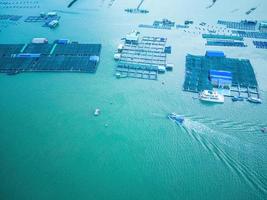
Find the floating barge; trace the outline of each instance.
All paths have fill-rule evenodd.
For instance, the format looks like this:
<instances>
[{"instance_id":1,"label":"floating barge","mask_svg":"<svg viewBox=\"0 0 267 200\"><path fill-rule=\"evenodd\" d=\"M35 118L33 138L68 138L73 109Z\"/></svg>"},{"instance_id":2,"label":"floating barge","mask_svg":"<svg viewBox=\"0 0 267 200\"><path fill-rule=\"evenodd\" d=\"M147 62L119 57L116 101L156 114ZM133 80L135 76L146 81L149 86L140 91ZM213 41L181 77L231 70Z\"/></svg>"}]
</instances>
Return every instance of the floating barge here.
<instances>
[{"instance_id":1,"label":"floating barge","mask_svg":"<svg viewBox=\"0 0 267 200\"><path fill-rule=\"evenodd\" d=\"M205 56L187 55L186 59L185 80L183 86L184 91L193 92L198 93L204 90L211 90L215 88L214 84L212 83L212 79L210 73L213 70L221 72L230 73L231 75L230 83L226 78L223 78L224 84L227 80L227 87L223 88L225 96L234 96L238 95L247 98L253 96L259 98L258 85L254 71L250 61L246 59L242 59L228 58L221 52L208 51Z\"/></svg>"},{"instance_id":2,"label":"floating barge","mask_svg":"<svg viewBox=\"0 0 267 200\"><path fill-rule=\"evenodd\" d=\"M79 72L92 73L96 72L98 64L100 60L101 44L82 44L74 43L60 44L56 43L52 44L45 43L41 44L34 44L0 44L0 73L16 74L22 72Z\"/></svg>"}]
</instances>

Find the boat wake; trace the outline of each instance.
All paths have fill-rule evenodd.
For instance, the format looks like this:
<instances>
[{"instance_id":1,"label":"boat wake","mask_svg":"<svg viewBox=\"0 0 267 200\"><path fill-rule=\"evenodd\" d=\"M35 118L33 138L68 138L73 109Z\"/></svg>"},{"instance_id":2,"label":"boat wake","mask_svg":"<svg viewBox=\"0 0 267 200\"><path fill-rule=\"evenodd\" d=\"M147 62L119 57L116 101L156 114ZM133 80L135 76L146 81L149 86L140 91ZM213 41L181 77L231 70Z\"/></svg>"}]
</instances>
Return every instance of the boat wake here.
<instances>
[{"instance_id":1,"label":"boat wake","mask_svg":"<svg viewBox=\"0 0 267 200\"><path fill-rule=\"evenodd\" d=\"M259 132L261 127L267 127L267 124L265 123L260 123L254 122L256 123L246 122L234 122L229 120L219 119L212 119L194 116L186 116L192 120L197 121L204 124L204 123L209 125L210 126L219 127L221 131L235 132L246 133L252 133Z\"/></svg>"},{"instance_id":2,"label":"boat wake","mask_svg":"<svg viewBox=\"0 0 267 200\"><path fill-rule=\"evenodd\" d=\"M265 195L267 194L267 187L266 183L265 178L258 174L254 171L244 164L233 158L230 154L225 151L216 143L212 137L216 136L216 139L219 135L223 135L200 122L193 121L187 118L184 122L182 127L192 139L199 143L205 150L212 154L215 158L221 162L228 168L235 173L254 189L260 192ZM228 141L230 136L227 137ZM220 123L222 122L217 122Z\"/></svg>"}]
</instances>

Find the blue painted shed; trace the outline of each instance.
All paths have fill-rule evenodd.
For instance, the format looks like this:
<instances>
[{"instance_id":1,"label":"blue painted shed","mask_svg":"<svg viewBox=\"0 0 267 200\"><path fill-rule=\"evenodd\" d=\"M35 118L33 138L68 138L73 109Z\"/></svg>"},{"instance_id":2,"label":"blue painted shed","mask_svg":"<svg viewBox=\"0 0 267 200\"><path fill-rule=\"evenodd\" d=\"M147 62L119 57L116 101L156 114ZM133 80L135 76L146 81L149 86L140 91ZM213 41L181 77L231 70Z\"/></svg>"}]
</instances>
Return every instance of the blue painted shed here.
<instances>
[{"instance_id":1,"label":"blue painted shed","mask_svg":"<svg viewBox=\"0 0 267 200\"><path fill-rule=\"evenodd\" d=\"M232 73L228 71L222 71L214 70L210 70L209 73L209 78L213 86L226 88L230 88L232 84Z\"/></svg>"},{"instance_id":2,"label":"blue painted shed","mask_svg":"<svg viewBox=\"0 0 267 200\"><path fill-rule=\"evenodd\" d=\"M225 56L224 52L220 51L206 51L206 55L204 56L209 57L225 57Z\"/></svg>"}]
</instances>

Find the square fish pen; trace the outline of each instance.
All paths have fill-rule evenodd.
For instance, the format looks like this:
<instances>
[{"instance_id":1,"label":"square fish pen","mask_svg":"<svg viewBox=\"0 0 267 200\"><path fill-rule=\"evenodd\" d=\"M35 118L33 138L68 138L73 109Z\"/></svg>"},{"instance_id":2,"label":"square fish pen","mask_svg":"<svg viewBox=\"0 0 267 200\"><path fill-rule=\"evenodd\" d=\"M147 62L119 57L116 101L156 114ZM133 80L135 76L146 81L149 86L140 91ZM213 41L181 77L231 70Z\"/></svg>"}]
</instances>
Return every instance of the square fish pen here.
<instances>
[{"instance_id":1,"label":"square fish pen","mask_svg":"<svg viewBox=\"0 0 267 200\"><path fill-rule=\"evenodd\" d=\"M166 55L165 50L167 38L143 36L138 43L129 43L125 42L123 50L122 49L120 60L117 65L116 72L121 74L122 77L129 77L145 79L152 80L157 80L158 71L159 67L166 67Z\"/></svg>"},{"instance_id":2,"label":"square fish pen","mask_svg":"<svg viewBox=\"0 0 267 200\"><path fill-rule=\"evenodd\" d=\"M16 54L20 53L24 46L24 44L0 44L0 57L8 56L9 58L12 54Z\"/></svg>"},{"instance_id":3,"label":"square fish pen","mask_svg":"<svg viewBox=\"0 0 267 200\"><path fill-rule=\"evenodd\" d=\"M199 56L187 54L186 59L185 80L183 86L184 91L193 92L197 93L204 90L212 90L214 87L209 79L209 74L210 70L227 71L232 73L232 84L230 90L230 96L238 95L240 96L244 95L248 97L252 95L256 95L259 97L258 89L258 85L253 68L249 60L244 59L240 59L228 58L224 56Z\"/></svg>"},{"instance_id":4,"label":"square fish pen","mask_svg":"<svg viewBox=\"0 0 267 200\"><path fill-rule=\"evenodd\" d=\"M55 44L50 44L47 43L43 44L29 44L24 48L23 53L31 53L36 54L49 55L54 45Z\"/></svg>"},{"instance_id":5,"label":"square fish pen","mask_svg":"<svg viewBox=\"0 0 267 200\"><path fill-rule=\"evenodd\" d=\"M72 43L68 44L57 44L52 54L56 56L58 55L73 56L86 56L99 55L101 50L101 45L99 44L85 44Z\"/></svg>"}]
</instances>

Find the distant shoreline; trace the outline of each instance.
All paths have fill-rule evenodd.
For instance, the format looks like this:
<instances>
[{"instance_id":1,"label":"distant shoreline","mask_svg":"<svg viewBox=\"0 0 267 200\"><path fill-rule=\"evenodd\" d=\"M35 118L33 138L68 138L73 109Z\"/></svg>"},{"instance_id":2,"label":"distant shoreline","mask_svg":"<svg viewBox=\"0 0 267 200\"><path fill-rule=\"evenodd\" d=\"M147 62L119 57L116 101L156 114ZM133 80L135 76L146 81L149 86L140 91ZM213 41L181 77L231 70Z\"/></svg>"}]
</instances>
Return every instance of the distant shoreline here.
<instances>
[{"instance_id":1,"label":"distant shoreline","mask_svg":"<svg viewBox=\"0 0 267 200\"><path fill-rule=\"evenodd\" d=\"M69 8L78 0L73 0L68 4L68 8Z\"/></svg>"}]
</instances>

